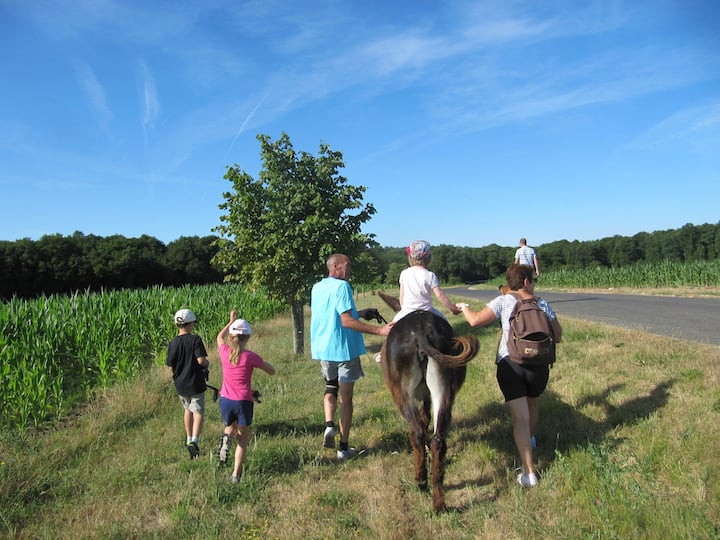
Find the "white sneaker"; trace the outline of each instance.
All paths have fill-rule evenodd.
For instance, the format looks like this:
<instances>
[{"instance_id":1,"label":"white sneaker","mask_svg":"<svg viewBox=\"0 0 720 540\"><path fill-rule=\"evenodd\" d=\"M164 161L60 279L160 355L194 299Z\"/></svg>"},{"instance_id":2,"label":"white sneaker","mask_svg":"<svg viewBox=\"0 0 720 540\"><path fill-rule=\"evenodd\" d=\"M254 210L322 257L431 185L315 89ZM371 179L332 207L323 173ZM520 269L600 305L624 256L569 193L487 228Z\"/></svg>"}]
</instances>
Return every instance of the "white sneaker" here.
<instances>
[{"instance_id":1,"label":"white sneaker","mask_svg":"<svg viewBox=\"0 0 720 540\"><path fill-rule=\"evenodd\" d=\"M526 474L522 473L518 475L517 480L520 485L525 488L531 488L537 486L538 482L538 476L534 473Z\"/></svg>"},{"instance_id":2,"label":"white sneaker","mask_svg":"<svg viewBox=\"0 0 720 540\"><path fill-rule=\"evenodd\" d=\"M382 356L380 352L379 352L375 355L374 359L376 363L381 363L382 359Z\"/></svg>"},{"instance_id":3,"label":"white sneaker","mask_svg":"<svg viewBox=\"0 0 720 540\"><path fill-rule=\"evenodd\" d=\"M349 446L347 450L338 450L337 452L337 456L338 460L344 460L351 459L355 457L356 457L357 453L356 449Z\"/></svg>"},{"instance_id":4,"label":"white sneaker","mask_svg":"<svg viewBox=\"0 0 720 540\"><path fill-rule=\"evenodd\" d=\"M323 441L323 447L328 448L335 448L335 431L334 427L326 427L324 434Z\"/></svg>"},{"instance_id":5,"label":"white sneaker","mask_svg":"<svg viewBox=\"0 0 720 540\"><path fill-rule=\"evenodd\" d=\"M229 455L230 447L230 438L228 434L223 434L220 439L220 442L217 453L219 464L226 464Z\"/></svg>"}]
</instances>

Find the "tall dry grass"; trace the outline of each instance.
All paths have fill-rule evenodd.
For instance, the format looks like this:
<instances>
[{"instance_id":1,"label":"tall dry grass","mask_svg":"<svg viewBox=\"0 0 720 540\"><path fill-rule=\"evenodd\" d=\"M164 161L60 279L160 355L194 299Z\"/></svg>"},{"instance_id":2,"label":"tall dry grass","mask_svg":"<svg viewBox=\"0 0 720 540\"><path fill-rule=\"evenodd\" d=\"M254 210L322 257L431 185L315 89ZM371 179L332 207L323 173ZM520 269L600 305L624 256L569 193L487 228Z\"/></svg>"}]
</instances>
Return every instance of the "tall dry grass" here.
<instances>
[{"instance_id":1,"label":"tall dry grass","mask_svg":"<svg viewBox=\"0 0 720 540\"><path fill-rule=\"evenodd\" d=\"M429 538L709 538L718 537L720 462L720 348L649 336L640 332L563 319L565 335L547 392L541 400L537 458L543 478L536 489L524 490L515 483L516 458L508 414L494 379L493 353L497 340L497 328L473 330L459 317L449 317L458 333L478 332L482 352L470 364L467 381L458 396L448 446L447 491L448 513L433 515L429 496L415 488L406 426L392 403L372 356L381 344L378 338L367 336L369 354L363 360L366 377L357 384L351 444L363 452L357 459L340 464L332 451L321 448L323 383L316 362L292 355L291 320L285 315L257 325L250 346L278 368L276 377L258 373L253 377L265 400L256 407L255 429L240 485L231 485L228 468L220 468L212 455L222 427L216 405L210 402L199 460L190 461L184 449L181 413L167 370L156 366L148 376L104 391L77 416L21 437L2 435L0 467L0 529L6 537L141 538L191 537L278 538ZM391 315L374 296L359 298L358 307L379 307L388 320ZM218 362L213 362L211 382L219 382Z\"/></svg>"}]
</instances>

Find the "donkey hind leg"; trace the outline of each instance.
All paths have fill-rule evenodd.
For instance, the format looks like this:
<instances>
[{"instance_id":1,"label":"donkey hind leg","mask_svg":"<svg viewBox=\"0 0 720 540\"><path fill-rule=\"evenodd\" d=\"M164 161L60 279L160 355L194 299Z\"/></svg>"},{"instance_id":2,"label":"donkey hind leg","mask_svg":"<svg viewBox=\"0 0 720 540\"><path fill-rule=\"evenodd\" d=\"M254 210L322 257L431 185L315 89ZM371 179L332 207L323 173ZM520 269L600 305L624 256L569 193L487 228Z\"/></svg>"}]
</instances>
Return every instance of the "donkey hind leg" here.
<instances>
[{"instance_id":1,"label":"donkey hind leg","mask_svg":"<svg viewBox=\"0 0 720 540\"><path fill-rule=\"evenodd\" d=\"M445 509L445 498L444 483L447 445L446 438L450 426L452 406L454 401L453 388L451 381L447 376L447 371L443 369L430 357L427 368L427 382L432 397L434 424L434 431L431 444L432 464L432 485L433 507L436 513Z\"/></svg>"},{"instance_id":2,"label":"donkey hind leg","mask_svg":"<svg viewBox=\"0 0 720 540\"><path fill-rule=\"evenodd\" d=\"M410 425L410 442L413 449L415 474L416 483L419 489L426 490L428 486L427 461L427 435L429 423L429 398L419 401L410 396L406 396L407 401L405 405L401 410L404 417Z\"/></svg>"},{"instance_id":3,"label":"donkey hind leg","mask_svg":"<svg viewBox=\"0 0 720 540\"><path fill-rule=\"evenodd\" d=\"M446 452L447 446L445 437L440 435L433 435L431 446L432 458L432 489L433 509L437 512L445 511L445 495L444 484L445 468Z\"/></svg>"}]
</instances>

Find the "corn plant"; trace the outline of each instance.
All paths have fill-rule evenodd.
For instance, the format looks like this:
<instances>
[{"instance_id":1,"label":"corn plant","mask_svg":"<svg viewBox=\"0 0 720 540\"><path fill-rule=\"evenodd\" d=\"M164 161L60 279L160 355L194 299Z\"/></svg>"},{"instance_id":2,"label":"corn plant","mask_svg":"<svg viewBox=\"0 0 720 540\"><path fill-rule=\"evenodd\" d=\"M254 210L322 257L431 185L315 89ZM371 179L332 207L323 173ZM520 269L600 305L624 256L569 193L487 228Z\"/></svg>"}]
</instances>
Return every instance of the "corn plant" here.
<instances>
[{"instance_id":1,"label":"corn plant","mask_svg":"<svg viewBox=\"0 0 720 540\"><path fill-rule=\"evenodd\" d=\"M553 287L598 288L626 287L635 288L708 287L717 287L720 283L720 260L712 261L697 261L685 263L666 261L655 263L641 263L624 267L594 267L576 270L556 270L543 273L541 278L544 286Z\"/></svg>"},{"instance_id":2,"label":"corn plant","mask_svg":"<svg viewBox=\"0 0 720 540\"><path fill-rule=\"evenodd\" d=\"M61 415L65 407L87 398L96 388L104 388L117 382L134 378L154 363L163 362L168 341L178 332L173 320L174 312L181 308L190 308L196 313L200 322L198 331L207 344L225 324L230 310L237 309L241 317L254 321L268 319L283 309L283 305L267 298L260 292L254 293L239 285L228 284L171 288L156 287L148 289L76 293L68 296L55 295L31 300L13 300L0 306L0 401L0 416L3 424L21 428L30 424L38 425L49 418Z\"/></svg>"}]
</instances>

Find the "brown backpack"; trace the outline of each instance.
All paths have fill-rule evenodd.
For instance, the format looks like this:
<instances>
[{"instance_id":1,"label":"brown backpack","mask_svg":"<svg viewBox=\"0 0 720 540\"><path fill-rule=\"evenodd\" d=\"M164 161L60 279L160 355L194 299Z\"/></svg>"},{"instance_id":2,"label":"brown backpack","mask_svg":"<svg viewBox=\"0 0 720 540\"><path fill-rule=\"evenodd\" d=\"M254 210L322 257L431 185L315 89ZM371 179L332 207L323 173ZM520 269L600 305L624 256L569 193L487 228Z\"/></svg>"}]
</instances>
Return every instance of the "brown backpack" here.
<instances>
[{"instance_id":1,"label":"brown backpack","mask_svg":"<svg viewBox=\"0 0 720 540\"><path fill-rule=\"evenodd\" d=\"M537 305L537 298L522 299L516 293L511 293L517 300L509 319L510 324L507 343L510 359L516 363L528 366L552 365L556 358L556 344L550 321L545 312Z\"/></svg>"}]
</instances>

